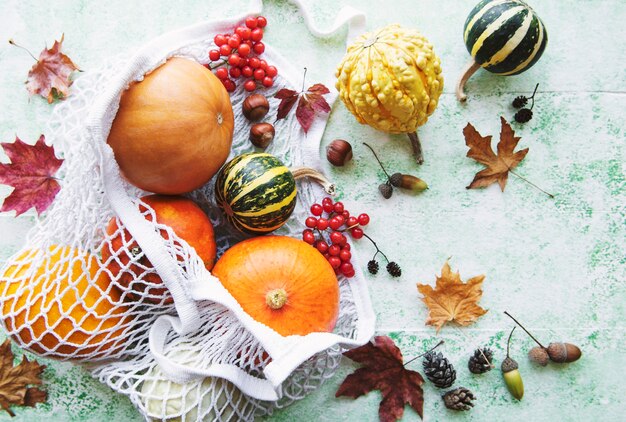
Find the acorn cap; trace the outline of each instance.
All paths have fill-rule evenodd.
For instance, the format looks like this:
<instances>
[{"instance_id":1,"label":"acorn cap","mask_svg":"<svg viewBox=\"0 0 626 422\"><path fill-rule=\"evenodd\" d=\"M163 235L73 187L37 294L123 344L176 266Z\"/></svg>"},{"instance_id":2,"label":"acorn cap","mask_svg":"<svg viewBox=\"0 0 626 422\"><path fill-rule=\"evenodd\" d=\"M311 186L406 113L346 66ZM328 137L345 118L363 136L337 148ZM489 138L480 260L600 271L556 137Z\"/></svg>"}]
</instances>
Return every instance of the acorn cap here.
<instances>
[{"instance_id":1,"label":"acorn cap","mask_svg":"<svg viewBox=\"0 0 626 422\"><path fill-rule=\"evenodd\" d=\"M550 359L547 350L542 347L537 346L532 348L528 353L528 356L530 360L542 366L547 366Z\"/></svg>"},{"instance_id":2,"label":"acorn cap","mask_svg":"<svg viewBox=\"0 0 626 422\"><path fill-rule=\"evenodd\" d=\"M501 367L502 372L510 372L514 370L518 369L518 364L516 361L509 357L508 357L502 362Z\"/></svg>"}]
</instances>

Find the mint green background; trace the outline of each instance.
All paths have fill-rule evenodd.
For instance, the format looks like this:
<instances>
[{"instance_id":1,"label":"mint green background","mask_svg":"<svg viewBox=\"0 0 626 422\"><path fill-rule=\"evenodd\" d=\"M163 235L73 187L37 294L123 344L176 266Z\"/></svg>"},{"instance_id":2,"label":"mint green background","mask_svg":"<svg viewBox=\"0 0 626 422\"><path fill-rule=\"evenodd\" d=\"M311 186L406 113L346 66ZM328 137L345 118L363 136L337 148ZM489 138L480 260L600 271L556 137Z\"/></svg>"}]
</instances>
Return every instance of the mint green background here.
<instances>
[{"instance_id":1,"label":"mint green background","mask_svg":"<svg viewBox=\"0 0 626 422\"><path fill-rule=\"evenodd\" d=\"M625 91L626 3L620 0L536 0L531 3L545 22L550 39L545 55L529 72L505 79L480 71L466 86L470 99L463 107L453 96L454 84L469 57L462 42L462 25L474 1L448 0L406 0L379 2L320 0L309 3L317 25L329 26L342 5L351 5L366 12L370 29L395 22L420 29L430 39L442 61L446 85L438 110L420 131L427 162L418 168L409 156L410 146L403 136L389 136L358 124L341 103L335 104L322 145L340 137L352 142L356 158L344 169L324 168L341 187L340 197L353 212L369 212L373 220L368 232L388 255L402 265L403 277L368 276L379 334L390 335L409 359L444 338L443 352L457 367L458 385L472 389L478 398L472 412L454 413L444 408L440 391L425 383L425 420L520 421L616 421L624 419L623 373L626 365L623 324L626 274ZM104 60L123 51L132 51L158 34L209 18L216 19L245 11L246 1L90 1L86 0L40 1L1 0L0 41L12 38L36 52L65 33L64 49L84 71L96 70ZM469 120L483 135L499 133L499 115L512 119L511 99L530 90L539 82L533 120L524 125L514 124L521 146L531 150L517 172L556 195L552 200L512 175L504 194L495 186L482 190L464 189L481 166L467 158L462 129ZM50 400L34 409L15 409L17 420L80 421L138 421L142 419L125 397L115 394L74 365L49 361L44 377ZM478 344L494 348L498 365L503 359L506 334L513 324L502 313L505 309L515 314L544 342L564 340L580 345L584 358L571 365L536 367L524 355L533 342L518 329L514 338L511 355L518 360L527 390L520 403L509 397L498 370L477 377L466 371L467 358ZM445 326L438 335L423 323L427 315L414 283L433 283L447 257L464 279L486 273L482 306L491 310L473 326L459 330ZM308 81L326 80L343 55L345 31L324 41L310 36L294 6L285 1L270 1L264 8L269 24L265 39L300 67L309 67ZM16 135L33 143L44 129L53 108L40 98L29 98L23 84L33 59L5 42L0 51L0 142L11 142ZM346 359L335 377L308 398L274 414L272 421L376 421L380 394L376 391L356 400L333 397L340 382L358 366ZM428 181L430 189L417 197L398 192L384 202L375 188L384 178L362 141L371 142L391 171L412 173ZM0 214L0 263L20 248L35 219L33 213L16 218ZM357 243L363 268L374 250L366 241ZM414 411L406 407L404 420L419 420ZM0 186L0 198L10 189ZM420 370L419 361L409 367Z\"/></svg>"}]
</instances>

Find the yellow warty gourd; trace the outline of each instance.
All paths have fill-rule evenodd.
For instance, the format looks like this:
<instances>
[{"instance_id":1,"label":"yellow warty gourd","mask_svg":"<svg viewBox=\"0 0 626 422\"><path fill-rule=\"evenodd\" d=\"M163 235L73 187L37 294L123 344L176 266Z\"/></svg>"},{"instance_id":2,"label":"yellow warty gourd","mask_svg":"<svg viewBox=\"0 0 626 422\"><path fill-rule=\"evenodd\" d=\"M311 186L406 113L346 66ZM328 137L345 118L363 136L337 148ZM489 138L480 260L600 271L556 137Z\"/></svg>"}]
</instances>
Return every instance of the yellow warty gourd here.
<instances>
[{"instance_id":1,"label":"yellow warty gourd","mask_svg":"<svg viewBox=\"0 0 626 422\"><path fill-rule=\"evenodd\" d=\"M432 46L424 36L417 31L394 24L360 36L348 49L346 55L338 67L336 73L337 80L336 87L343 102L360 123L369 125L384 132L395 134L407 133L411 139L418 164L423 162L420 143L416 133L417 128L425 123L437 106L439 97L443 89L443 80L440 60L435 54Z\"/></svg>"}]
</instances>

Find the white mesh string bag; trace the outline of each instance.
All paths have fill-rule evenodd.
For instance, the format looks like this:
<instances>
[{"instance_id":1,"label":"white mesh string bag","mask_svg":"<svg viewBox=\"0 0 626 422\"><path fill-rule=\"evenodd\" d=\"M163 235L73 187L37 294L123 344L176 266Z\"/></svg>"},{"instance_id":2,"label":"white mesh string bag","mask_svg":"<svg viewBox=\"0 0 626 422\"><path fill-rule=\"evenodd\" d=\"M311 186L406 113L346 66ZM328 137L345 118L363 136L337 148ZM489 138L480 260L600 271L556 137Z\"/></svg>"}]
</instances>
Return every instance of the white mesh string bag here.
<instances>
[{"instance_id":1,"label":"white mesh string bag","mask_svg":"<svg viewBox=\"0 0 626 422\"><path fill-rule=\"evenodd\" d=\"M60 175L62 188L51 207L26 238L25 246L4 265L0 282L2 321L5 331L21 346L41 356L78 362L114 390L126 395L147 420L250 420L301 399L334 374L344 349L365 344L374 333L374 316L363 275L358 268L353 279L340 278L340 312L334 332L284 337L249 316L206 268L194 249L167 227L156 222L155 211L139 198L147 194L123 180L107 139L122 93L130 84L177 55L206 64L215 33L229 32L247 16L261 12L261 1L254 1L250 12L227 21L203 23L158 37L132 56L117 57L98 71L84 73L74 84L72 96L55 108L51 121L52 141L65 160ZM326 121L319 117L305 137L293 115L276 123L276 139L266 150L290 166L319 167L319 147ZM203 209L213 223L219 255L245 237L231 227L215 203L212 181L188 195ZM310 205L325 194L317 184L307 180L298 182L297 205L289 222L275 233L299 238ZM272 106L266 121L275 121L278 100L272 97L279 89L299 87L299 74L270 46L263 56L281 70L273 87L264 91ZM351 34L363 28L364 17L350 8L341 11L332 29L324 33L311 27L306 9L296 1L314 35L330 34L349 21ZM236 112L233 147L229 158L254 150L247 138L250 124ZM157 276L167 288L167 294L154 295L154 289L141 289ZM245 93L241 86L231 95L233 110L240 110ZM122 277L133 279L130 284L121 282ZM329 94L331 105L337 95Z\"/></svg>"}]
</instances>

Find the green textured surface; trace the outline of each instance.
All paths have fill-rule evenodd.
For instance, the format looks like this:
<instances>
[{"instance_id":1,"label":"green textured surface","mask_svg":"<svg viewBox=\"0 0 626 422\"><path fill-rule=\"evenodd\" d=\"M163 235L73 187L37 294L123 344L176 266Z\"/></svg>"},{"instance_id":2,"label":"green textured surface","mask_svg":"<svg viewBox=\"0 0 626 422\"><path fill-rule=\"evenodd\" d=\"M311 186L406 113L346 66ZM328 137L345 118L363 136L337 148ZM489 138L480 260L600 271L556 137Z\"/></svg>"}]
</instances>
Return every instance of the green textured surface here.
<instances>
[{"instance_id":1,"label":"green textured surface","mask_svg":"<svg viewBox=\"0 0 626 422\"><path fill-rule=\"evenodd\" d=\"M497 77L481 71L468 83L469 102L459 106L453 94L454 83L469 57L462 40L462 25L474 2L457 0L406 0L363 4L356 0L310 1L314 19L320 26L330 25L341 5L348 4L367 12L369 29L395 22L418 28L430 39L442 61L446 86L437 111L420 131L427 161L419 169L409 156L410 146L403 136L389 136L357 124L342 104L336 103L322 145L337 137L347 139L355 146L355 159L344 169L325 168L341 188L341 198L353 212L369 211L373 221L368 232L403 269L402 277L394 280L384 274L369 277L371 298L377 315L377 333L393 336L407 358L420 354L440 338L447 340L442 350L458 369L457 385L471 388L479 398L473 411L456 415L444 408L437 389L425 384L425 420L522 421L618 421L624 418L625 403L621 381L626 364L624 334L626 264L625 95L626 5L623 1L539 0L531 2L548 29L550 41L543 57L530 71L514 77ZM0 40L13 39L35 52L65 33L65 50L83 70L97 69L103 59L136 48L159 34L203 19L225 17L245 10L245 1L153 1L149 7L127 0L97 2L85 0L33 1L1 0ZM512 176L504 194L496 187L470 191L464 189L481 166L467 158L462 129L469 120L483 135L499 133L499 115L512 119L511 100L522 92L528 94L537 82L541 83L534 110L535 118L526 125L514 125L523 146L531 150L517 172L556 195L553 200ZM50 362L44 376L50 401L33 409L15 409L17 420L80 421L138 421L142 419L127 399L112 392L77 367L66 363ZM500 363L510 322L502 313L505 309L517 315L545 342L564 340L580 345L584 358L571 365L542 368L532 365L524 355L533 343L518 331L512 350L525 380L526 394L520 403L509 397L498 370L476 377L466 370L467 359L477 345L491 345ZM464 278L486 273L482 305L490 310L478 323L461 331L446 327L438 334L423 325L427 312L416 291L415 282L433 283L447 257ZM0 142L12 141L15 135L33 142L43 130L52 109L42 98L29 98L23 84L32 61L27 54L6 44L0 49ZM285 1L271 1L264 7L269 23L266 40L286 54L297 67L309 67L309 82L327 78L343 54L343 33L325 40L314 39L307 31L294 6ZM376 420L380 394L376 391L356 400L333 398L339 384L356 366L346 359L335 377L312 395L267 419L279 421ZM376 189L383 175L361 142L370 141L391 170L415 174L427 181L431 189L418 196L397 194L383 202ZM0 214L0 258L2 263L23 244L25 234L36 218L31 214L18 218ZM365 242L357 245L364 266L373 248ZM407 406L404 420L418 420L417 415ZM5 413L0 413L0 420L12 419ZM10 190L0 187L2 197Z\"/></svg>"}]
</instances>

